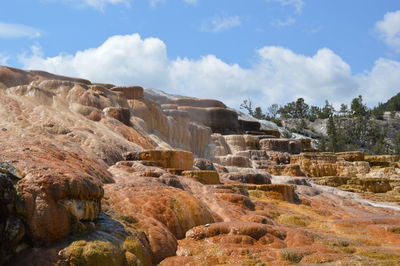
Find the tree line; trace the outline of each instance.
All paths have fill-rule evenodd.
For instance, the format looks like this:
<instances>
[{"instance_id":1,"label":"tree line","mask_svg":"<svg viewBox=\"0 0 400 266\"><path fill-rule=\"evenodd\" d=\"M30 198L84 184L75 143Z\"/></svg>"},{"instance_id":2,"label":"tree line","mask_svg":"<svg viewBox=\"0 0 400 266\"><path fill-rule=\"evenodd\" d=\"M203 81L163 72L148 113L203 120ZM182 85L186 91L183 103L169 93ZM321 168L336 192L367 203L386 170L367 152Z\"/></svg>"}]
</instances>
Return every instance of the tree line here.
<instances>
[{"instance_id":1,"label":"tree line","mask_svg":"<svg viewBox=\"0 0 400 266\"><path fill-rule=\"evenodd\" d=\"M389 128L380 126L383 124L378 121L383 119L384 112L389 111L400 111L400 93L392 98L386 103L379 103L377 107L370 109L364 104L363 99L361 95L352 99L350 106L342 103L337 111L332 104L326 101L323 107L314 106L307 104L303 98L299 98L295 101L287 103L286 105L280 106L277 104L273 104L266 108L265 113L260 106L254 107L250 99L245 99L239 108L247 111L247 113L257 119L275 122L278 126L282 126L282 121L289 119L294 119L298 122L296 128L291 130L300 133L304 133L309 121L312 122L318 119L326 119L326 134L319 136L317 141L319 150L324 151L335 152L355 150L361 150L371 154L388 154L393 153L400 154L400 132L396 132L394 138L387 138Z\"/></svg>"},{"instance_id":2,"label":"tree line","mask_svg":"<svg viewBox=\"0 0 400 266\"><path fill-rule=\"evenodd\" d=\"M326 99L325 104L322 108L317 106L308 105L303 98L298 98L296 101L290 102L283 106L279 106L278 104L273 104L268 107L267 108L265 113L261 106L254 107L250 99L245 99L239 108L246 110L248 114L258 119L277 121L280 119L307 119L314 122L317 119L326 119L333 116L346 117L353 117L364 116L368 114L372 114L374 110L369 110L367 106L364 103L361 95L352 100L350 108L345 104L341 104L340 109L336 111L331 103L329 103Z\"/></svg>"}]
</instances>

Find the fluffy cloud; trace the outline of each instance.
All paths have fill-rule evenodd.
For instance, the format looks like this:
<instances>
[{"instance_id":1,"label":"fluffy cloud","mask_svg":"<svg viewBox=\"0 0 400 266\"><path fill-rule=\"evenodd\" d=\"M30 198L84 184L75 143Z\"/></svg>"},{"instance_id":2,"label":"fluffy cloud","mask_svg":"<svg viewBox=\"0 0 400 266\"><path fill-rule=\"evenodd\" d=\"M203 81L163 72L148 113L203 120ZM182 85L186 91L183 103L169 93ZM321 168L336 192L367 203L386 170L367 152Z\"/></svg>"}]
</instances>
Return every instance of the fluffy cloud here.
<instances>
[{"instance_id":1,"label":"fluffy cloud","mask_svg":"<svg viewBox=\"0 0 400 266\"><path fill-rule=\"evenodd\" d=\"M389 12L385 14L383 20L379 21L375 24L375 29L377 32L379 36L386 44L397 52L400 52L400 10L393 12Z\"/></svg>"},{"instance_id":2,"label":"fluffy cloud","mask_svg":"<svg viewBox=\"0 0 400 266\"><path fill-rule=\"evenodd\" d=\"M370 103L384 102L385 101L396 94L400 92L400 62L388 59L380 58L375 63L371 71L366 72L361 75L357 77L361 88L363 88L363 92L367 97L367 101Z\"/></svg>"},{"instance_id":3,"label":"fluffy cloud","mask_svg":"<svg viewBox=\"0 0 400 266\"><path fill-rule=\"evenodd\" d=\"M19 38L23 37L36 38L41 36L42 34L40 30L25 25L17 24L4 23L0 22L0 38Z\"/></svg>"},{"instance_id":4,"label":"fluffy cloud","mask_svg":"<svg viewBox=\"0 0 400 266\"><path fill-rule=\"evenodd\" d=\"M208 55L195 60L188 58L179 58L172 60L168 58L166 45L160 40L153 38L143 39L137 34L121 36L114 36L108 39L98 47L76 52L74 55L63 55L46 58L38 48L33 49L32 55L26 56L21 56L20 61L26 69L41 69L60 74L81 77L97 82L113 83L117 85L130 85L137 84L147 87L157 88L172 93L203 98L214 98L219 99L231 106L236 107L246 98L252 98L256 105L266 106L275 103L283 104L303 96L309 104L321 104L325 99L338 104L343 102L347 103L358 94L362 94L368 103L373 104L383 101L397 93L400 82L400 63L386 59L377 60L372 70L356 75L352 74L351 67L330 49L325 48L318 50L314 56L304 56L282 47L265 47L258 50L256 56L257 62L249 68L244 68L237 64L229 64L212 55Z\"/></svg>"},{"instance_id":5,"label":"fluffy cloud","mask_svg":"<svg viewBox=\"0 0 400 266\"><path fill-rule=\"evenodd\" d=\"M219 17L217 16L213 18L205 21L204 21L201 27L201 30L207 32L218 32L227 30L241 25L241 21L240 17L236 16L224 17Z\"/></svg>"},{"instance_id":6,"label":"fluffy cloud","mask_svg":"<svg viewBox=\"0 0 400 266\"><path fill-rule=\"evenodd\" d=\"M161 87L166 83L165 76L165 72L168 68L168 62L166 48L165 44L158 39L150 38L142 40L138 34L121 36L119 35L108 38L102 45L97 48L93 48L82 51L78 51L75 55L62 55L44 59L41 49L37 47L33 47L33 53L31 57L21 56L20 60L26 68L44 69L56 73L61 73L69 75L83 77L101 82L112 82L126 85L134 83L143 84L149 87Z\"/></svg>"}]
</instances>

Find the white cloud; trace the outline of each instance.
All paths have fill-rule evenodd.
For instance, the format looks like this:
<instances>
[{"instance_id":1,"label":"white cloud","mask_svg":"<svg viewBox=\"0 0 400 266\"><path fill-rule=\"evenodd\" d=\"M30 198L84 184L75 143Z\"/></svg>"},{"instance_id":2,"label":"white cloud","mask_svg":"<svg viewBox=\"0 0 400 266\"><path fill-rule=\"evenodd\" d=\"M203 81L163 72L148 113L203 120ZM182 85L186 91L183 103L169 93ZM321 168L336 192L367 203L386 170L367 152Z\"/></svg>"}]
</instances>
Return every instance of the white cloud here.
<instances>
[{"instance_id":1,"label":"white cloud","mask_svg":"<svg viewBox=\"0 0 400 266\"><path fill-rule=\"evenodd\" d=\"M371 71L366 72L357 77L361 88L363 88L363 94L367 95L366 99L370 104L374 104L378 102L384 102L396 94L400 92L400 62L388 59L380 58L375 63Z\"/></svg>"},{"instance_id":2,"label":"white cloud","mask_svg":"<svg viewBox=\"0 0 400 266\"><path fill-rule=\"evenodd\" d=\"M0 65L7 65L9 58L7 55L0 53Z\"/></svg>"},{"instance_id":3,"label":"white cloud","mask_svg":"<svg viewBox=\"0 0 400 266\"><path fill-rule=\"evenodd\" d=\"M290 16L288 17L284 20L282 20L278 19L273 21L272 24L273 26L280 27L284 27L293 25L296 21L293 17Z\"/></svg>"},{"instance_id":4,"label":"white cloud","mask_svg":"<svg viewBox=\"0 0 400 266\"><path fill-rule=\"evenodd\" d=\"M304 1L302 0L267 0L267 2L276 2L284 6L290 6L294 8L296 14L301 14L304 6Z\"/></svg>"},{"instance_id":5,"label":"white cloud","mask_svg":"<svg viewBox=\"0 0 400 266\"><path fill-rule=\"evenodd\" d=\"M80 8L86 7L90 7L99 10L104 10L104 8L108 5L118 5L118 4L127 6L128 8L131 4L132 0L48 0L46 1L55 2L62 2L73 5L74 6Z\"/></svg>"},{"instance_id":6,"label":"white cloud","mask_svg":"<svg viewBox=\"0 0 400 266\"><path fill-rule=\"evenodd\" d=\"M375 24L375 29L377 32L379 36L386 44L397 52L400 52L400 10L393 12L389 12L385 14L383 20L379 21Z\"/></svg>"},{"instance_id":7,"label":"white cloud","mask_svg":"<svg viewBox=\"0 0 400 266\"><path fill-rule=\"evenodd\" d=\"M20 24L16 24L6 23L0 22L0 38L19 38L23 37L36 38L41 36L42 35L41 31L32 27Z\"/></svg>"},{"instance_id":8,"label":"white cloud","mask_svg":"<svg viewBox=\"0 0 400 266\"><path fill-rule=\"evenodd\" d=\"M239 16L222 17L217 16L213 18L203 22L202 27L201 25L201 30L207 32L219 32L227 30L241 25L241 20Z\"/></svg>"},{"instance_id":9,"label":"white cloud","mask_svg":"<svg viewBox=\"0 0 400 266\"><path fill-rule=\"evenodd\" d=\"M31 57L21 56L20 60L26 68L44 69L56 73L62 73L74 76L85 77L92 80L103 82L107 81L119 84L130 84L134 83L161 88L167 83L163 78L168 68L168 62L165 44L158 39L153 38L149 38L142 40L138 34L122 36L118 35L109 38L99 47L76 52L76 55L61 55L49 58L44 58L41 49L33 47L33 53Z\"/></svg>"},{"instance_id":10,"label":"white cloud","mask_svg":"<svg viewBox=\"0 0 400 266\"><path fill-rule=\"evenodd\" d=\"M76 52L74 55L63 55L46 58L37 47L30 56L21 56L20 60L25 69L41 69L60 74L86 78L95 82L113 83L117 85L139 85L156 88L172 93L203 98L215 98L223 101L230 106L237 107L246 98L252 98L255 104L265 107L273 103L283 104L302 96L309 104L323 104L325 99L335 103L348 103L359 94L363 95L365 100L370 104L375 104L380 101L384 101L398 92L400 81L400 62L384 59L377 60L372 70L356 75L352 74L351 68L344 60L329 49L323 48L317 51L315 55L311 56L300 55L286 48L270 46L259 49L256 54L257 62L249 68L244 68L237 64L229 64L212 55L208 55L198 59L180 58L172 60L168 58L166 45L159 39L151 38L143 39L137 34L121 36L113 36L98 47Z\"/></svg>"}]
</instances>

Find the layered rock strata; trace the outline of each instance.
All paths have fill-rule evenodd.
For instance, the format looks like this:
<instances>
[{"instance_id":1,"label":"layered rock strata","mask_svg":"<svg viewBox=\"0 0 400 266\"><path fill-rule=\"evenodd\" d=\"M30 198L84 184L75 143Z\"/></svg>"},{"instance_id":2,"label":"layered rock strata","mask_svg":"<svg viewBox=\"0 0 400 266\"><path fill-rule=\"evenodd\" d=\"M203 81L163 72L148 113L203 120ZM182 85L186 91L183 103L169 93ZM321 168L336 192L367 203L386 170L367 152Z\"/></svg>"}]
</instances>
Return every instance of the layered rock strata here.
<instances>
[{"instance_id":1,"label":"layered rock strata","mask_svg":"<svg viewBox=\"0 0 400 266\"><path fill-rule=\"evenodd\" d=\"M359 152L337 153L309 153L312 149L310 139L281 139L278 130L260 130L259 122L240 120L237 113L216 100L173 97L136 86L126 87L95 83L82 79L59 76L41 71L25 71L0 66L0 265L260 265L264 263L273 265L330 263L348 265L396 265L400 258L399 250L399 205L369 201L386 198L396 203L400 181L399 158L394 156L365 156ZM359 196L342 190L360 192Z\"/></svg>"}]
</instances>

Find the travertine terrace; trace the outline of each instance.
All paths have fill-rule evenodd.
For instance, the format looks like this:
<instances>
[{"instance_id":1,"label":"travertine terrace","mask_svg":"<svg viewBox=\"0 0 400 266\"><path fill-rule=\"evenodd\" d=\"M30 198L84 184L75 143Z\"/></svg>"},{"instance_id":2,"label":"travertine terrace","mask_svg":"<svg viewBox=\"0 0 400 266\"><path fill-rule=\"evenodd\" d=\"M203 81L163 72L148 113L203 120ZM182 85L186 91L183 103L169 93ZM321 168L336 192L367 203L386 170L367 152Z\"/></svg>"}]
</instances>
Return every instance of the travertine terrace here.
<instances>
[{"instance_id":1,"label":"travertine terrace","mask_svg":"<svg viewBox=\"0 0 400 266\"><path fill-rule=\"evenodd\" d=\"M322 153L313 148L309 139L284 139L278 130L261 128L257 121L240 119L237 112L218 100L170 96L137 86L125 87L93 83L88 80L59 76L40 71L26 71L0 66L0 265L278 265L327 263L331 265L400 265L400 158L396 156L365 156L362 152Z\"/></svg>"}]
</instances>

